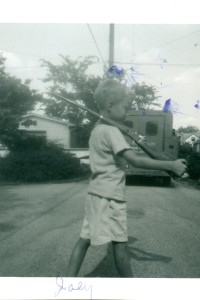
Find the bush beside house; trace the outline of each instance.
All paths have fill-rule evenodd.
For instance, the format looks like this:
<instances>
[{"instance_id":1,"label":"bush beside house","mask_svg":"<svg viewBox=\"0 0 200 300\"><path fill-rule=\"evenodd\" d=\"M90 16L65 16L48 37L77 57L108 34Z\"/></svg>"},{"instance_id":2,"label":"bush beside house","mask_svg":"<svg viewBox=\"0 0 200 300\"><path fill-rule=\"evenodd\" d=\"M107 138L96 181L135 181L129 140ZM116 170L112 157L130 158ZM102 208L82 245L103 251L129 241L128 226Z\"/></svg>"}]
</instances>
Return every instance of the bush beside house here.
<instances>
[{"instance_id":1,"label":"bush beside house","mask_svg":"<svg viewBox=\"0 0 200 300\"><path fill-rule=\"evenodd\" d=\"M191 179L199 179L200 177L200 153L195 151L193 146L192 144L188 142L183 142L179 147L179 158L183 158L186 159L187 163L187 171Z\"/></svg>"},{"instance_id":2,"label":"bush beside house","mask_svg":"<svg viewBox=\"0 0 200 300\"><path fill-rule=\"evenodd\" d=\"M16 142L16 146L10 152L7 156L0 159L0 180L4 181L13 182L42 182L60 180L64 180L82 176L84 176L89 173L88 168L85 166L80 164L80 160L69 153L65 153L63 147L55 144L41 137L31 136L26 136L22 135Z\"/></svg>"},{"instance_id":3,"label":"bush beside house","mask_svg":"<svg viewBox=\"0 0 200 300\"><path fill-rule=\"evenodd\" d=\"M188 173L191 179L200 179L200 153L198 152L192 152L188 159L187 167L188 169Z\"/></svg>"}]
</instances>

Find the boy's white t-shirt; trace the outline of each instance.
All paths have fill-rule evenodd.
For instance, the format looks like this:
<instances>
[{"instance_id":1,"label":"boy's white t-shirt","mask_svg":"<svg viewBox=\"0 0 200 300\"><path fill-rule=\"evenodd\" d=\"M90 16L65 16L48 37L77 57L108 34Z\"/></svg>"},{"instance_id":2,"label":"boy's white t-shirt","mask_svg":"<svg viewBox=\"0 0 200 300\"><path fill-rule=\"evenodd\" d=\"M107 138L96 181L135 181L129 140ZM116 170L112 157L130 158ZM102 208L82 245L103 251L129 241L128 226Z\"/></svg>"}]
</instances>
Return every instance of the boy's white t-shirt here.
<instances>
[{"instance_id":1,"label":"boy's white t-shirt","mask_svg":"<svg viewBox=\"0 0 200 300\"><path fill-rule=\"evenodd\" d=\"M100 196L105 198L118 200L121 201L125 201L125 173L126 163L124 159L119 157L117 154L123 150L127 149L131 149L130 145L126 141L124 137L117 127L104 124L98 124L93 130L90 137L89 143L90 161L90 165L92 173L88 191L89 193Z\"/></svg>"}]
</instances>

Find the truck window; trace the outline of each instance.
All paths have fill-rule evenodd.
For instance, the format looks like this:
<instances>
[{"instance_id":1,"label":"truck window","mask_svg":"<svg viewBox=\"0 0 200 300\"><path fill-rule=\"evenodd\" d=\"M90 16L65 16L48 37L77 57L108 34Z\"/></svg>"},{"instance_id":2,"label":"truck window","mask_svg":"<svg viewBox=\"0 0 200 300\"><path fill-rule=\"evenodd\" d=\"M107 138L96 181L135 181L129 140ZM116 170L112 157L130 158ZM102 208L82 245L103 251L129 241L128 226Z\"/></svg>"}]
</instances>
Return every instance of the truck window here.
<instances>
[{"instance_id":1,"label":"truck window","mask_svg":"<svg viewBox=\"0 0 200 300\"><path fill-rule=\"evenodd\" d=\"M153 121L148 121L146 124L146 135L150 136L154 136L157 135L158 131L158 126L157 122Z\"/></svg>"}]
</instances>

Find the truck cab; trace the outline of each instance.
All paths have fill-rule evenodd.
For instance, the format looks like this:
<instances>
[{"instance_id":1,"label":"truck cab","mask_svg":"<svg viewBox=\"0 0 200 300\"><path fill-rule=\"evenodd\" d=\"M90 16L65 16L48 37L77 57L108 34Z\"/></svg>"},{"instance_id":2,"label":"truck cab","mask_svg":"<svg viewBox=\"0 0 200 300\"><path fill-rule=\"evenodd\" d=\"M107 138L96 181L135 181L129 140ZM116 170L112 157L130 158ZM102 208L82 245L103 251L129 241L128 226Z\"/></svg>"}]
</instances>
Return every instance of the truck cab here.
<instances>
[{"instance_id":1,"label":"truck cab","mask_svg":"<svg viewBox=\"0 0 200 300\"><path fill-rule=\"evenodd\" d=\"M124 124L135 131L145 140L145 139L149 142L152 147L154 147L160 151L164 152L172 157L172 159L176 159L178 156L178 139L173 128L173 114L170 112L164 112L160 110L156 110L140 111L130 110L125 119ZM128 164L127 166L126 175L129 176L133 175L142 176L158 177L163 179L163 183L167 186L170 182L170 177L167 172L163 171L155 170L150 170L139 168L133 166ZM147 154L135 144L135 142L128 137L126 137L127 140L137 154L141 156L147 156Z\"/></svg>"}]
</instances>

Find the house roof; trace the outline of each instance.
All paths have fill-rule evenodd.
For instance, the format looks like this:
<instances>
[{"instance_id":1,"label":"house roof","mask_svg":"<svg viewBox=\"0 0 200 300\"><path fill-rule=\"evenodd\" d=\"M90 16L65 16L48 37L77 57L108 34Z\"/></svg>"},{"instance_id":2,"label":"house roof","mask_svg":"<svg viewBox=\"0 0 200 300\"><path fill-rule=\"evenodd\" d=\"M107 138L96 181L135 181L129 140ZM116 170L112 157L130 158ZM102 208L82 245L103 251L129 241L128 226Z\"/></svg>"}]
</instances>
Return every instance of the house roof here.
<instances>
[{"instance_id":1,"label":"house roof","mask_svg":"<svg viewBox=\"0 0 200 300\"><path fill-rule=\"evenodd\" d=\"M199 132L193 133L181 133L180 135L182 140L184 141L188 139L188 138L192 136L197 136L195 137L200 138L200 130Z\"/></svg>"},{"instance_id":2,"label":"house roof","mask_svg":"<svg viewBox=\"0 0 200 300\"><path fill-rule=\"evenodd\" d=\"M47 116L35 113L30 113L28 114L23 116L23 118L26 118L35 117L51 121L64 124L70 126L75 126L75 125L67 121L62 120L55 118L51 118Z\"/></svg>"},{"instance_id":3,"label":"house roof","mask_svg":"<svg viewBox=\"0 0 200 300\"><path fill-rule=\"evenodd\" d=\"M193 143L195 144L200 144L200 138Z\"/></svg>"}]
</instances>

